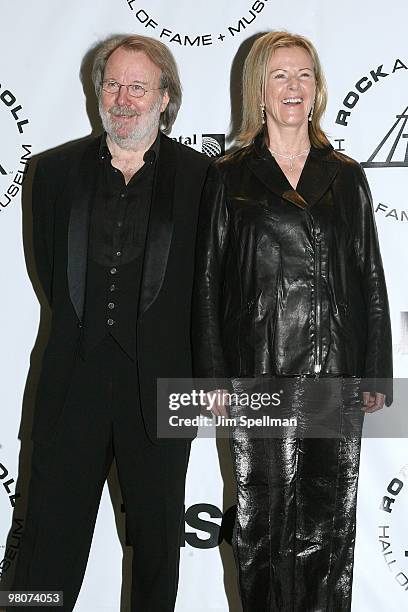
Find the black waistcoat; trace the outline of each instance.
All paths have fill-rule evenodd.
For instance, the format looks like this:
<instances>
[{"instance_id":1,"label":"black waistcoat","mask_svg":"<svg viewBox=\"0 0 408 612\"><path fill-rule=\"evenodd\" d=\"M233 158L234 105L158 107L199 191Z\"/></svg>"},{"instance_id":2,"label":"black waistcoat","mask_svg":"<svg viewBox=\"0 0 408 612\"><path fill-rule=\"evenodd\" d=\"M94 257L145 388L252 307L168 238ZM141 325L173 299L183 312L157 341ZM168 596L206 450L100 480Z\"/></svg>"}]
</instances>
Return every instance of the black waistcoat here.
<instances>
[{"instance_id":1,"label":"black waistcoat","mask_svg":"<svg viewBox=\"0 0 408 612\"><path fill-rule=\"evenodd\" d=\"M136 326L142 265L142 257L140 256L134 260L120 267L108 269L99 264L89 260L88 265L88 276L85 309L85 321L82 345L82 354L86 357L92 349L102 341L110 333L132 359L136 359ZM116 275L111 274L111 269L117 269Z\"/></svg>"}]
</instances>

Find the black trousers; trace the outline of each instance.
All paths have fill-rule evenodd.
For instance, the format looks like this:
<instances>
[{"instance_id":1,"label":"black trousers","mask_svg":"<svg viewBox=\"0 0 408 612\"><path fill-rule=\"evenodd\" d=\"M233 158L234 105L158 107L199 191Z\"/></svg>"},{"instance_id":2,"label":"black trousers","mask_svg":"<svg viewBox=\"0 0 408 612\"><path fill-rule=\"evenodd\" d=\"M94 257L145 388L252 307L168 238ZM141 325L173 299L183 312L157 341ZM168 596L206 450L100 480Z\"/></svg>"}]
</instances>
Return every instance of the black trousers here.
<instances>
[{"instance_id":1,"label":"black trousers","mask_svg":"<svg viewBox=\"0 0 408 612\"><path fill-rule=\"evenodd\" d=\"M133 550L131 612L169 612L174 610L178 579L179 551L184 514L184 490L189 450L188 442L153 445L145 434L138 398L137 367L110 336L84 361L78 356L65 404L52 439L46 443L34 443L27 515L13 589L36 590L60 590L64 592L64 606L55 610L73 611L85 571L102 490L114 457L116 462L126 513L127 531Z\"/></svg>"}]
</instances>

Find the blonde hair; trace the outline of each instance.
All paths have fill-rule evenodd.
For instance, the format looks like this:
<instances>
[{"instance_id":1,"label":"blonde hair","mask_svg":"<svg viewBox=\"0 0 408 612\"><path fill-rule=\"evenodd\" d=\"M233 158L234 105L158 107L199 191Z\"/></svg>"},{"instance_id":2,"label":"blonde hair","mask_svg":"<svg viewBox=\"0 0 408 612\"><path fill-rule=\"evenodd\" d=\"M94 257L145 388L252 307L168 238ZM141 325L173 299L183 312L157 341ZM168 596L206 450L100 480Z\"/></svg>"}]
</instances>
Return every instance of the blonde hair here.
<instances>
[{"instance_id":1,"label":"blonde hair","mask_svg":"<svg viewBox=\"0 0 408 612\"><path fill-rule=\"evenodd\" d=\"M160 86L167 91L170 99L168 106L161 115L160 122L160 126L165 134L169 134L176 119L181 104L182 96L181 85L176 63L172 53L163 43L152 38L139 35L125 35L121 36L114 36L104 41L99 47L94 58L92 73L92 77L97 97L101 97L102 85L106 63L113 52L119 48L123 48L130 51L143 51L150 59L161 71L161 75Z\"/></svg>"},{"instance_id":2,"label":"blonde hair","mask_svg":"<svg viewBox=\"0 0 408 612\"><path fill-rule=\"evenodd\" d=\"M239 145L246 146L252 143L255 137L263 127L262 120L261 105L264 101L264 93L265 89L268 63L272 55L278 48L299 47L304 49L310 55L314 65L314 72L316 84L316 90L313 114L312 120L308 124L310 141L313 146L320 148L326 147L329 142L320 125L321 119L327 105L327 88L323 72L316 49L306 37L283 31L272 31L257 39L253 45L244 63L242 100L243 108L243 114L241 126L237 139Z\"/></svg>"}]
</instances>

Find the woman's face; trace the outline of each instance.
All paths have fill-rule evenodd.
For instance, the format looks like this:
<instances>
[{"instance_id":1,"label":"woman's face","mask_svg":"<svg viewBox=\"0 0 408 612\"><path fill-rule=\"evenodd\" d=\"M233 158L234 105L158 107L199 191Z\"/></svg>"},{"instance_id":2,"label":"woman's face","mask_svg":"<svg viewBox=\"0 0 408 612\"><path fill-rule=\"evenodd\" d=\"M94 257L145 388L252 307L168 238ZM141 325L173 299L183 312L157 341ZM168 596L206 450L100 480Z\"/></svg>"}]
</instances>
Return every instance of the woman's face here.
<instances>
[{"instance_id":1,"label":"woman's face","mask_svg":"<svg viewBox=\"0 0 408 612\"><path fill-rule=\"evenodd\" d=\"M272 55L268 63L266 75L265 98L265 108L268 126L272 125L298 127L308 121L308 116L315 99L316 86L313 61L309 53L301 47L289 47L287 48L278 48Z\"/></svg>"}]
</instances>

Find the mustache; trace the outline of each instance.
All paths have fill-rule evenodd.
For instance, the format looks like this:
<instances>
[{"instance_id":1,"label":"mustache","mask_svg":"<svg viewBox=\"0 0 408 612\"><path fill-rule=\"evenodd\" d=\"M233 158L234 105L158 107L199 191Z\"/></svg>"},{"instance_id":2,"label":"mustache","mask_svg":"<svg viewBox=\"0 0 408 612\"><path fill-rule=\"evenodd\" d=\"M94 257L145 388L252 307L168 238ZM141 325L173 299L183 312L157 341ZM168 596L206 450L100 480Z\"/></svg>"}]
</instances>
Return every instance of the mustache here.
<instances>
[{"instance_id":1,"label":"mustache","mask_svg":"<svg viewBox=\"0 0 408 612\"><path fill-rule=\"evenodd\" d=\"M115 105L110 108L108 112L112 115L115 116L126 116L130 117L139 115L135 109L130 108L126 105L122 106L118 105Z\"/></svg>"}]
</instances>

